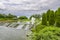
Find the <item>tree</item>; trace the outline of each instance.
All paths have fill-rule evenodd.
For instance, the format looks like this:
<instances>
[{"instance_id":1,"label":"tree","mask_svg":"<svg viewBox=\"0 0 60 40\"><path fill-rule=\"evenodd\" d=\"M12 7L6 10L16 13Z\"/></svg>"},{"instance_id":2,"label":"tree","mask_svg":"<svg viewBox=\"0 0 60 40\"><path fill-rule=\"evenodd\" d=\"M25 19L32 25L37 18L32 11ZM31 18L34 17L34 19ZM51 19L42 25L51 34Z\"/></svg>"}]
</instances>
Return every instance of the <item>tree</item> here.
<instances>
[{"instance_id":1,"label":"tree","mask_svg":"<svg viewBox=\"0 0 60 40\"><path fill-rule=\"evenodd\" d=\"M60 27L60 9L59 7L56 13L56 26Z\"/></svg>"},{"instance_id":2,"label":"tree","mask_svg":"<svg viewBox=\"0 0 60 40\"><path fill-rule=\"evenodd\" d=\"M11 19L17 18L18 17L9 13L6 17L6 18Z\"/></svg>"},{"instance_id":3,"label":"tree","mask_svg":"<svg viewBox=\"0 0 60 40\"><path fill-rule=\"evenodd\" d=\"M24 20L22 19L29 19L25 16L20 16L18 19Z\"/></svg>"},{"instance_id":4,"label":"tree","mask_svg":"<svg viewBox=\"0 0 60 40\"><path fill-rule=\"evenodd\" d=\"M44 13L43 12L42 19L42 25L47 25L47 15Z\"/></svg>"},{"instance_id":5,"label":"tree","mask_svg":"<svg viewBox=\"0 0 60 40\"><path fill-rule=\"evenodd\" d=\"M4 14L0 14L0 18L5 18L7 16Z\"/></svg>"},{"instance_id":6,"label":"tree","mask_svg":"<svg viewBox=\"0 0 60 40\"><path fill-rule=\"evenodd\" d=\"M56 16L57 11L56 9L55 14L55 22L56 20L57 14Z\"/></svg>"},{"instance_id":7,"label":"tree","mask_svg":"<svg viewBox=\"0 0 60 40\"><path fill-rule=\"evenodd\" d=\"M46 14L47 14L47 21L49 21L49 17L50 13L51 10L49 9Z\"/></svg>"},{"instance_id":8,"label":"tree","mask_svg":"<svg viewBox=\"0 0 60 40\"><path fill-rule=\"evenodd\" d=\"M40 19L41 17L41 15L40 14L37 14L33 15L29 18L31 19L33 17L37 19Z\"/></svg>"},{"instance_id":9,"label":"tree","mask_svg":"<svg viewBox=\"0 0 60 40\"><path fill-rule=\"evenodd\" d=\"M50 12L49 19L49 25L54 25L55 23L55 15L54 11L51 10Z\"/></svg>"}]
</instances>

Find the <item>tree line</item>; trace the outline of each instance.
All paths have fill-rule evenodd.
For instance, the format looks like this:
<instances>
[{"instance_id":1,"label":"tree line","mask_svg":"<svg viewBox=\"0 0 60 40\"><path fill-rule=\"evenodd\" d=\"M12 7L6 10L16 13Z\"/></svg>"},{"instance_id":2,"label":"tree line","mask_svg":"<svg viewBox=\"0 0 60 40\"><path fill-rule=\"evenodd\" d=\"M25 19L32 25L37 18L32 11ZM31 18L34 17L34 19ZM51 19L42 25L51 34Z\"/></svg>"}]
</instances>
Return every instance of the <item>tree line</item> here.
<instances>
[{"instance_id":1,"label":"tree line","mask_svg":"<svg viewBox=\"0 0 60 40\"><path fill-rule=\"evenodd\" d=\"M47 26L51 25L60 27L60 8L59 8L55 11L49 9L46 13L43 13L42 16L42 25L47 25Z\"/></svg>"},{"instance_id":2,"label":"tree line","mask_svg":"<svg viewBox=\"0 0 60 40\"><path fill-rule=\"evenodd\" d=\"M21 16L17 17L16 15L12 15L10 12L8 15L4 14L0 14L0 19L12 19L10 20L15 19L22 19L20 20L25 19L29 19L25 16Z\"/></svg>"}]
</instances>

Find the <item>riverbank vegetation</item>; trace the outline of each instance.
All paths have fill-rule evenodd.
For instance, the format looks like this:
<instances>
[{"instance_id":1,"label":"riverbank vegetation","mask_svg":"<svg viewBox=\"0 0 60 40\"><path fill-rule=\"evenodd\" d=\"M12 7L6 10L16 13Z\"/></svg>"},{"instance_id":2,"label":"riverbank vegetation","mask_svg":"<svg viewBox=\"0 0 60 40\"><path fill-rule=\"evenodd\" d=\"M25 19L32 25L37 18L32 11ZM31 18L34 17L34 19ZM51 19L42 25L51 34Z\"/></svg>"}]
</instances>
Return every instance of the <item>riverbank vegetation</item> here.
<instances>
[{"instance_id":1,"label":"riverbank vegetation","mask_svg":"<svg viewBox=\"0 0 60 40\"><path fill-rule=\"evenodd\" d=\"M42 14L42 20L40 22L42 23L39 23L39 24L35 26L36 27L31 29L32 32L30 36L31 36L30 39L33 40L60 40L60 9L59 7L56 11L50 10L50 9L46 12Z\"/></svg>"}]
</instances>

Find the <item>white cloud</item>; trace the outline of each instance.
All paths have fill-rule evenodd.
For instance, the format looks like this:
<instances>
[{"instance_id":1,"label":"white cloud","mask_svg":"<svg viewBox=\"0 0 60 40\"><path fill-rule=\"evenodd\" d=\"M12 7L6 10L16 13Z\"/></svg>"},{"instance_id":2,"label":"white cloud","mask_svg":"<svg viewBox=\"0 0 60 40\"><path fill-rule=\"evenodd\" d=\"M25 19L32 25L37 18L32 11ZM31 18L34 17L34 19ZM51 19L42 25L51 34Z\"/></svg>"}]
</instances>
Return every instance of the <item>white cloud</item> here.
<instances>
[{"instance_id":1,"label":"white cloud","mask_svg":"<svg viewBox=\"0 0 60 40\"><path fill-rule=\"evenodd\" d=\"M5 5L4 4L0 2L0 9L5 9Z\"/></svg>"},{"instance_id":2,"label":"white cloud","mask_svg":"<svg viewBox=\"0 0 60 40\"><path fill-rule=\"evenodd\" d=\"M36 10L47 9L45 8L49 9L47 8L53 8L51 7L55 5L54 1L55 2L60 0L0 0L0 8L10 10ZM52 4L53 4L53 5L52 6Z\"/></svg>"}]
</instances>

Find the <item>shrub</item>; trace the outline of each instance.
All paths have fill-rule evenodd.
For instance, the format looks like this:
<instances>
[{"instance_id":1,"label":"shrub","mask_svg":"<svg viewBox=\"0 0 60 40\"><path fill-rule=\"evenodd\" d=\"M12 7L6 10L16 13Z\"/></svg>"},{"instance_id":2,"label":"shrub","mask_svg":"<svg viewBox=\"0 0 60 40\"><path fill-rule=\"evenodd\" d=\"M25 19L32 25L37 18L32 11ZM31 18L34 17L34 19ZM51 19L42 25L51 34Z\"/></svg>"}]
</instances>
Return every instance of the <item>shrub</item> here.
<instances>
[{"instance_id":1,"label":"shrub","mask_svg":"<svg viewBox=\"0 0 60 40\"><path fill-rule=\"evenodd\" d=\"M60 40L60 28L54 27L46 27L43 29L38 33L33 33L32 36L31 40Z\"/></svg>"},{"instance_id":2,"label":"shrub","mask_svg":"<svg viewBox=\"0 0 60 40\"><path fill-rule=\"evenodd\" d=\"M41 30L47 26L38 24L35 28L32 28L32 32L36 32L37 33Z\"/></svg>"}]
</instances>

